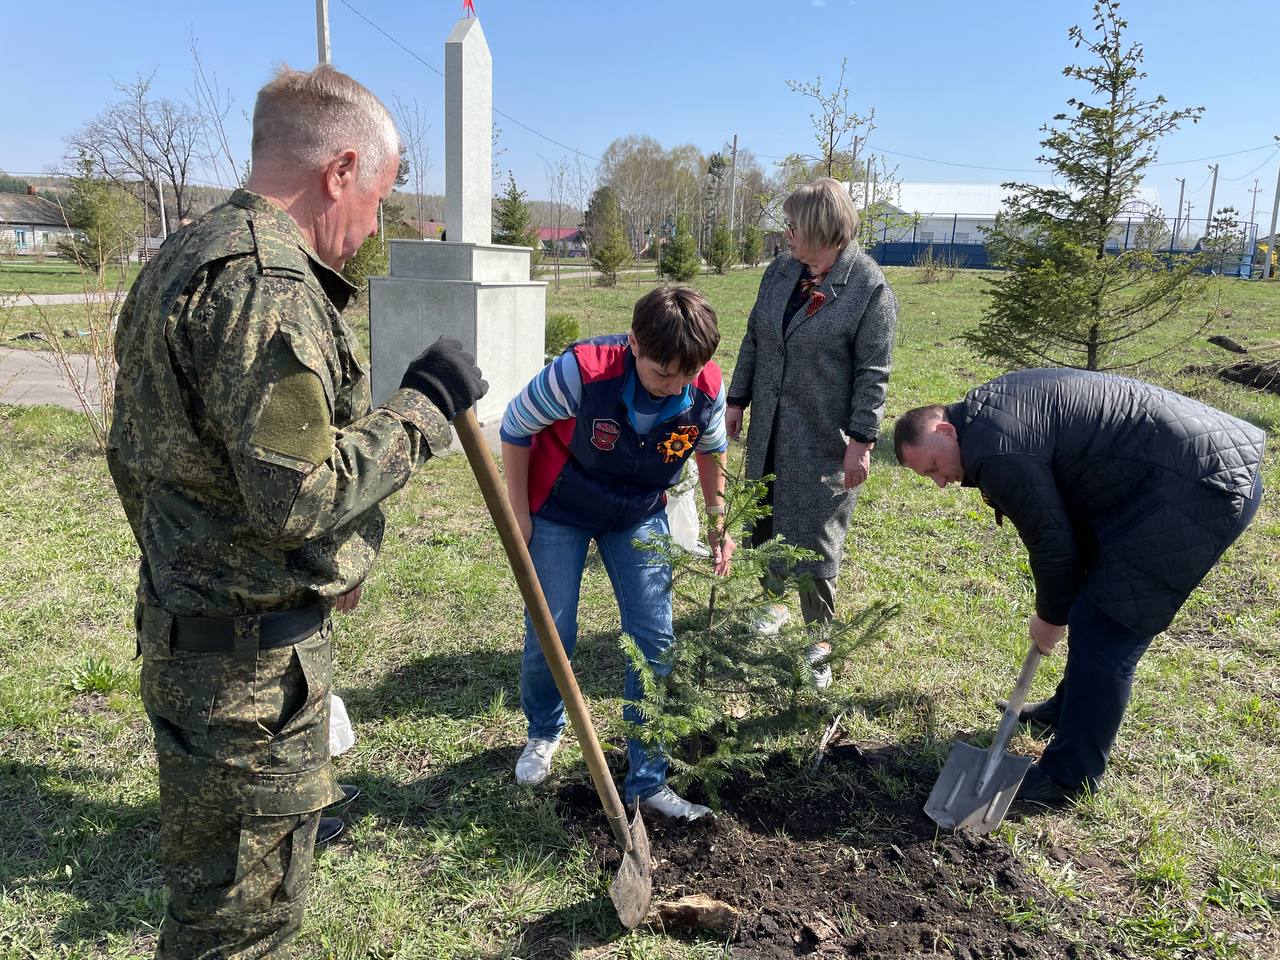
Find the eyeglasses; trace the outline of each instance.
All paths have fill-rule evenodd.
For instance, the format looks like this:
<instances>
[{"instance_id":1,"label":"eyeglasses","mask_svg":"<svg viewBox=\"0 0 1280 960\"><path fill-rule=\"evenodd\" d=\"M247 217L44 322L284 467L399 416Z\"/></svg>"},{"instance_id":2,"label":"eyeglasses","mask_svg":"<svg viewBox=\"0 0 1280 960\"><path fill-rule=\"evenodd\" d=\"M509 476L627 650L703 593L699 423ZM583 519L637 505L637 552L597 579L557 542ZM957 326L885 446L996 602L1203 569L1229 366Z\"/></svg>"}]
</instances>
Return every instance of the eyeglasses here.
<instances>
[{"instance_id":1,"label":"eyeglasses","mask_svg":"<svg viewBox=\"0 0 1280 960\"><path fill-rule=\"evenodd\" d=\"M796 229L795 225L793 221L789 219L784 219L785 231L787 233L795 233Z\"/></svg>"}]
</instances>

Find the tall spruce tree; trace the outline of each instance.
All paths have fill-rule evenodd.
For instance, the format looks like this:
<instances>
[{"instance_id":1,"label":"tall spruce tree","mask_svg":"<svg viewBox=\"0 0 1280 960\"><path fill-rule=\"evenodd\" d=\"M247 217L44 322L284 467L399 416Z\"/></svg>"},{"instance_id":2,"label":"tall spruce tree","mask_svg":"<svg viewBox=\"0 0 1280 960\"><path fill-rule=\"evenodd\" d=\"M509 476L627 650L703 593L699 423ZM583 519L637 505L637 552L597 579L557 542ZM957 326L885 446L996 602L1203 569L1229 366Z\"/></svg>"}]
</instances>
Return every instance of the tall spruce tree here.
<instances>
[{"instance_id":1,"label":"tall spruce tree","mask_svg":"<svg viewBox=\"0 0 1280 960\"><path fill-rule=\"evenodd\" d=\"M701 268L701 264L697 249L697 243L686 216L680 214L677 218L674 236L663 250L659 270L662 275L678 282L688 282L697 276Z\"/></svg>"},{"instance_id":2,"label":"tall spruce tree","mask_svg":"<svg viewBox=\"0 0 1280 960\"><path fill-rule=\"evenodd\" d=\"M613 189L606 185L599 188L591 195L586 213L586 221L594 268L602 274L602 285L611 286L617 284L618 272L631 260L631 249L626 237L621 206Z\"/></svg>"},{"instance_id":3,"label":"tall spruce tree","mask_svg":"<svg viewBox=\"0 0 1280 960\"><path fill-rule=\"evenodd\" d=\"M741 243L741 258L743 262L752 267L757 266L763 257L763 233L758 225L749 225L744 228Z\"/></svg>"},{"instance_id":4,"label":"tall spruce tree","mask_svg":"<svg viewBox=\"0 0 1280 960\"><path fill-rule=\"evenodd\" d=\"M142 205L125 187L111 181L101 174L96 164L87 154L81 153L77 162L77 171L69 178L72 190L64 215L76 233L59 241L57 248L62 255L93 271L100 279L109 263L118 262L122 278L127 258L137 243L143 224Z\"/></svg>"},{"instance_id":5,"label":"tall spruce tree","mask_svg":"<svg viewBox=\"0 0 1280 960\"><path fill-rule=\"evenodd\" d=\"M731 233L726 226L722 225L716 227L712 233L711 241L708 251L708 260L718 274L722 275L728 272L736 261L736 251Z\"/></svg>"},{"instance_id":6,"label":"tall spruce tree","mask_svg":"<svg viewBox=\"0 0 1280 960\"><path fill-rule=\"evenodd\" d=\"M497 244L530 247L532 251L530 262L530 278L536 278L543 258L538 226L526 198L526 193L518 188L513 175L509 170L506 190L497 198L495 205L493 242Z\"/></svg>"},{"instance_id":7,"label":"tall spruce tree","mask_svg":"<svg viewBox=\"0 0 1280 960\"><path fill-rule=\"evenodd\" d=\"M1184 121L1197 122L1203 107L1165 110L1165 96L1146 98L1137 90L1144 56L1141 44L1125 44L1126 23L1115 0L1096 0L1090 33L1077 26L1068 31L1071 42L1093 56L1091 64L1064 67L1063 75L1087 84L1088 94L1067 101L1071 111L1058 114L1044 130L1042 161L1052 167L1054 187L1008 182L1013 191L987 239L994 260L1008 271L992 283L982 321L966 337L982 354L999 363L1020 366L1071 366L1095 371L1130 366L1167 352L1197 334L1199 329L1172 345L1148 334L1178 314L1204 291L1196 272L1204 265L1201 257L1160 256L1149 249L1122 250L1122 210L1134 200L1146 168L1157 159L1157 141Z\"/></svg>"}]
</instances>

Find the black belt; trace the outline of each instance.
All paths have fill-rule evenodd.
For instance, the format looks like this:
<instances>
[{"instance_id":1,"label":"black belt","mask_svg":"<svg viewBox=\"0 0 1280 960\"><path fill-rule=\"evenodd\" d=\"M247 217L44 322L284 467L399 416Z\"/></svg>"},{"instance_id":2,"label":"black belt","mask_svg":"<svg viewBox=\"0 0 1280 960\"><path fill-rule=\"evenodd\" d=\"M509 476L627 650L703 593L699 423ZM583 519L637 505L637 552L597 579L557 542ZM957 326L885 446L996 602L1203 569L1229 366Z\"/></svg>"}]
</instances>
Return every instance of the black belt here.
<instances>
[{"instance_id":1,"label":"black belt","mask_svg":"<svg viewBox=\"0 0 1280 960\"><path fill-rule=\"evenodd\" d=\"M234 652L237 624L248 625L250 621L257 621L258 649L270 649L294 645L316 634L324 624L325 614L321 607L313 606L294 610L275 612L252 616L213 618L174 616L170 641L171 650L201 653L229 653Z\"/></svg>"}]
</instances>

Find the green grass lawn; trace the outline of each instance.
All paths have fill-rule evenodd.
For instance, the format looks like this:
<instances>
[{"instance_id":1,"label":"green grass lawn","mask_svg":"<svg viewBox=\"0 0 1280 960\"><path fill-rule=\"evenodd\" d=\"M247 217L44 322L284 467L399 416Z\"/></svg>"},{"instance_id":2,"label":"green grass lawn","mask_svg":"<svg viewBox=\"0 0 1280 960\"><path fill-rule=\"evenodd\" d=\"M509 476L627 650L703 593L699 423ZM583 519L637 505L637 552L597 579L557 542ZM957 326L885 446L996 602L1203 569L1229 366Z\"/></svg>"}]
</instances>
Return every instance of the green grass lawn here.
<instances>
[{"instance_id":1,"label":"green grass lawn","mask_svg":"<svg viewBox=\"0 0 1280 960\"><path fill-rule=\"evenodd\" d=\"M59 304L0 307L0 347L30 350L53 350L52 339L56 338L67 352L78 353L90 351L90 338L75 333L87 333L92 323L100 325L105 321L108 303L90 304ZM33 339L26 335L37 333L48 339Z\"/></svg>"},{"instance_id":2,"label":"green grass lawn","mask_svg":"<svg viewBox=\"0 0 1280 960\"><path fill-rule=\"evenodd\" d=\"M337 622L335 680L357 726L357 747L337 762L340 778L364 788L349 842L319 856L299 958L522 958L521 932L548 913L561 916L575 958L709 958L725 956L722 947L643 932L624 937L598 899L608 882L546 793L517 789L510 771L525 732L517 694L522 626L518 593L463 457L431 462L388 506L388 536L360 608ZM156 792L149 730L138 697L130 622L137 553L101 458L82 419L60 410L0 407L0 525L6 541L0 560L0 960L149 957L163 909L163 882L156 868ZM1275 956L1280 876L1280 506L1269 492L1256 520L1141 663L1131 707L1102 793L1071 811L1006 822L998 835L1053 892L1080 906L1134 957ZM840 586L840 613L881 600L901 603L904 613L837 678L866 706L846 721L846 737L865 745L915 744L941 758L955 734L993 728L992 700L1008 692L1023 650L1033 590L1024 551L1010 527L997 528L973 491L942 490L893 464L890 444L882 444L853 520ZM888 271L902 308L888 416L924 401L951 401L997 371L956 339L981 313L983 275L963 272L950 282L920 285L910 269ZM621 658L617 648L618 618L606 577L595 564L584 582L578 672L606 744L620 743ZM1184 370L1226 358L1199 341L1140 373L1263 425L1273 434L1264 475L1271 492L1280 489L1280 397L1245 391ZM628 278L617 289L567 287L547 308L576 315L586 335L626 330L633 303L654 281ZM1222 303L1232 314L1213 329L1246 341L1280 338L1280 286L1225 282ZM724 338L720 361L730 371L761 274L757 269L697 281L719 311ZM1015 908L1030 930L1056 924L1053 902ZM1042 666L1033 695L1046 695L1062 674L1060 654ZM557 778L583 775L572 743L557 756ZM1019 733L1013 749L1034 750L1038 743Z\"/></svg>"},{"instance_id":3,"label":"green grass lawn","mask_svg":"<svg viewBox=\"0 0 1280 960\"><path fill-rule=\"evenodd\" d=\"M91 272L86 273L74 263L58 259L50 259L41 264L26 260L0 262L0 300L7 295L23 293L40 294L80 293L97 291L104 287L109 292L118 286L127 290L139 272L141 266L136 263L127 264L123 273L118 268L108 267L101 281Z\"/></svg>"}]
</instances>

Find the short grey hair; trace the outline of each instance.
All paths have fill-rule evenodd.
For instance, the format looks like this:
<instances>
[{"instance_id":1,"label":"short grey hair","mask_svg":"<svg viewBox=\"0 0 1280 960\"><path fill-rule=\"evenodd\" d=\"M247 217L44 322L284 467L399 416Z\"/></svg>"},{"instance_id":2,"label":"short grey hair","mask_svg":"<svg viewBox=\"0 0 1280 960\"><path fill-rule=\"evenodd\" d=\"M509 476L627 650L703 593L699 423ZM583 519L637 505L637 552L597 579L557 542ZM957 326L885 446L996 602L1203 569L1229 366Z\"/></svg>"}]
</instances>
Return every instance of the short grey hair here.
<instances>
[{"instance_id":1,"label":"short grey hair","mask_svg":"<svg viewBox=\"0 0 1280 960\"><path fill-rule=\"evenodd\" d=\"M271 159L287 161L308 170L320 170L342 151L350 149L357 153L357 183L368 190L385 171L387 163L399 163L401 141L390 111L372 92L348 75L326 64L305 73L282 65L274 78L258 92L253 117L252 155L254 167Z\"/></svg>"},{"instance_id":2,"label":"short grey hair","mask_svg":"<svg viewBox=\"0 0 1280 960\"><path fill-rule=\"evenodd\" d=\"M815 180L796 189L784 200L783 211L792 224L796 233L810 243L823 247L844 247L857 235L859 220L856 208L844 185L836 179L827 177Z\"/></svg>"}]
</instances>

